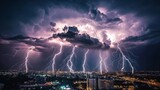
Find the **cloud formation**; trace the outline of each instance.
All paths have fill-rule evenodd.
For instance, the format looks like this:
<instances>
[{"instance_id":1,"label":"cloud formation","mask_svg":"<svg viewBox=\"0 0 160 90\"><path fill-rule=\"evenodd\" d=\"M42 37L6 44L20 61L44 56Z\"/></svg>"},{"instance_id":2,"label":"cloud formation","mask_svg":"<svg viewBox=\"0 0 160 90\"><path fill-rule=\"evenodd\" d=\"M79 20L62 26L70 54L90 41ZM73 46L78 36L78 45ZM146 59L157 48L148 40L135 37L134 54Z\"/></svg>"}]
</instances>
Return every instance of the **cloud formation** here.
<instances>
[{"instance_id":1,"label":"cloud formation","mask_svg":"<svg viewBox=\"0 0 160 90\"><path fill-rule=\"evenodd\" d=\"M103 49L101 50L109 49L110 45L110 43L101 42L96 38L90 37L87 33L81 34L79 34L79 32L77 28L78 27L72 26L67 27L65 26L63 30L64 30L64 32L55 34L52 35L54 36L48 36L48 38L36 38L27 36L19 35L12 37L1 37L0 44L10 44L8 43L3 43L6 42L12 42L12 44L15 43L20 43L25 44L29 46L35 46L35 49L48 48L49 48L53 45L55 45L48 42L52 39L60 38L59 42L63 42L64 38L65 40L65 42L69 42L72 45L84 48L95 49ZM108 42L110 42L109 39Z\"/></svg>"},{"instance_id":2,"label":"cloud formation","mask_svg":"<svg viewBox=\"0 0 160 90\"><path fill-rule=\"evenodd\" d=\"M105 14L101 12L97 9L91 9L89 12L89 14L90 18L94 20L99 22L106 23L106 24L109 23L114 23L115 24L119 22L123 22L122 21L119 17L110 17Z\"/></svg>"},{"instance_id":3,"label":"cloud formation","mask_svg":"<svg viewBox=\"0 0 160 90\"><path fill-rule=\"evenodd\" d=\"M70 26L68 27L64 27L64 32L56 34L53 34L53 38L58 38L65 39L67 41L72 43L76 45L76 43L79 47L90 48L105 49L109 49L109 47L110 47L108 43L102 42L101 42L96 38L90 37L87 33L81 34L79 34L79 32L77 28L78 27L72 26L72 27Z\"/></svg>"}]
</instances>

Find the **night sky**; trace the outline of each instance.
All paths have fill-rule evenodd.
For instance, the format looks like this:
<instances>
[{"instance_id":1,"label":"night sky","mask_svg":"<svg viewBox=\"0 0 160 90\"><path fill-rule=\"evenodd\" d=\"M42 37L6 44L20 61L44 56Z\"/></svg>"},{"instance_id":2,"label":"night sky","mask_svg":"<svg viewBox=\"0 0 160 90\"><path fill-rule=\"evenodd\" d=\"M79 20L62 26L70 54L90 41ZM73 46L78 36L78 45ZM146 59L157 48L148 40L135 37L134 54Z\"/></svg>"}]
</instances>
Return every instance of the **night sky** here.
<instances>
[{"instance_id":1,"label":"night sky","mask_svg":"<svg viewBox=\"0 0 160 90\"><path fill-rule=\"evenodd\" d=\"M0 65L0 70L25 70L24 64L26 55L29 50L29 47L34 46L34 49L29 56L28 64L29 70L51 70L52 64L52 60L55 54L59 52L60 44L63 43L63 47L61 55L57 56L56 59L55 68L58 70L68 70L66 65L67 61L70 57L72 51L75 46L76 48L72 60L74 64L73 67L75 71L82 71L82 65L86 51L89 50L89 52L87 55L87 62L86 67L87 71L97 71L99 67L99 56L101 52L102 57L107 66L108 71L120 71L121 65L121 61L122 56L117 46L119 45L126 56L130 60L136 71L156 71L160 70L160 0L1 0L0 3ZM131 70L127 61L125 66L126 70Z\"/></svg>"}]
</instances>

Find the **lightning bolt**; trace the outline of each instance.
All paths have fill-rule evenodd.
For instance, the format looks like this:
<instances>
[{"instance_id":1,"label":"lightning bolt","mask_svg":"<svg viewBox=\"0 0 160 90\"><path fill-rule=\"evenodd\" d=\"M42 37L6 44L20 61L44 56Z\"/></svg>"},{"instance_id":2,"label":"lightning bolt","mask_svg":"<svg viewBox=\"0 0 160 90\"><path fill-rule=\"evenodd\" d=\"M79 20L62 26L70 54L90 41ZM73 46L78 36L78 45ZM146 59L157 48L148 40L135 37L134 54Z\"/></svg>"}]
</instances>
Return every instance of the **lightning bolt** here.
<instances>
[{"instance_id":1,"label":"lightning bolt","mask_svg":"<svg viewBox=\"0 0 160 90\"><path fill-rule=\"evenodd\" d=\"M103 60L104 67L106 72L108 72L108 69L106 64Z\"/></svg>"},{"instance_id":2,"label":"lightning bolt","mask_svg":"<svg viewBox=\"0 0 160 90\"><path fill-rule=\"evenodd\" d=\"M108 67L107 69L106 61L108 58L108 51L106 52L107 56L107 57L103 59L103 63L105 71L108 72Z\"/></svg>"},{"instance_id":3,"label":"lightning bolt","mask_svg":"<svg viewBox=\"0 0 160 90\"><path fill-rule=\"evenodd\" d=\"M74 55L75 51L75 47L76 49L75 45L72 49L72 52L68 61L67 62L67 66L70 72L73 73L74 72L73 68L73 64L72 59Z\"/></svg>"},{"instance_id":4,"label":"lightning bolt","mask_svg":"<svg viewBox=\"0 0 160 90\"><path fill-rule=\"evenodd\" d=\"M125 66L125 60L128 62L132 70L132 75L134 72L134 68L132 64L129 59L125 56L120 47L118 43L117 45L117 49L118 48L122 56L122 66L121 70L123 73Z\"/></svg>"},{"instance_id":5,"label":"lightning bolt","mask_svg":"<svg viewBox=\"0 0 160 90\"><path fill-rule=\"evenodd\" d=\"M26 68L25 72L28 73L28 64L29 56L31 52L32 51L34 51L32 50L36 47L32 46L28 48L27 54L25 58L25 70Z\"/></svg>"},{"instance_id":6,"label":"lightning bolt","mask_svg":"<svg viewBox=\"0 0 160 90\"><path fill-rule=\"evenodd\" d=\"M99 55L100 59L99 63L100 67L99 65L100 72L102 75L102 61L103 63L101 52L99 50Z\"/></svg>"},{"instance_id":7,"label":"lightning bolt","mask_svg":"<svg viewBox=\"0 0 160 90\"><path fill-rule=\"evenodd\" d=\"M56 57L62 53L62 49L63 47L62 43L60 43L60 47L59 52L55 54L52 60L52 72L55 73L55 63Z\"/></svg>"},{"instance_id":8,"label":"lightning bolt","mask_svg":"<svg viewBox=\"0 0 160 90\"><path fill-rule=\"evenodd\" d=\"M89 51L89 48L85 53L84 59L82 67L83 67L83 73L87 72L86 71L85 66L87 58L87 55Z\"/></svg>"},{"instance_id":9,"label":"lightning bolt","mask_svg":"<svg viewBox=\"0 0 160 90\"><path fill-rule=\"evenodd\" d=\"M104 64L104 68L107 73L108 71L108 69L106 64L102 57L102 54L99 50L99 57L100 59L99 64L99 68L101 75L103 70L103 66Z\"/></svg>"}]
</instances>

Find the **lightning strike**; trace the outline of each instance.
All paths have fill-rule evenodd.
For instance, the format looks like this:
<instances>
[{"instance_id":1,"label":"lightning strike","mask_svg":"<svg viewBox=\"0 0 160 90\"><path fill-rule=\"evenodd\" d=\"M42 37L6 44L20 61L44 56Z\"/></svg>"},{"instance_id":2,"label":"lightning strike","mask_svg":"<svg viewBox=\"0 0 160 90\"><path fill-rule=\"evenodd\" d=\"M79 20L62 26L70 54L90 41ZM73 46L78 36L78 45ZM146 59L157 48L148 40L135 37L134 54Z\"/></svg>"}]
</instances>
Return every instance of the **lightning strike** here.
<instances>
[{"instance_id":1,"label":"lightning strike","mask_svg":"<svg viewBox=\"0 0 160 90\"><path fill-rule=\"evenodd\" d=\"M26 68L25 72L28 73L28 62L30 53L32 52L35 47L33 46L32 46L28 48L27 54L25 58L25 70Z\"/></svg>"},{"instance_id":2,"label":"lightning strike","mask_svg":"<svg viewBox=\"0 0 160 90\"><path fill-rule=\"evenodd\" d=\"M103 60L103 64L106 72L108 72L108 69L106 64Z\"/></svg>"},{"instance_id":3,"label":"lightning strike","mask_svg":"<svg viewBox=\"0 0 160 90\"><path fill-rule=\"evenodd\" d=\"M85 64L86 66L87 55L89 51L89 48L85 53L84 59L82 67L83 67L83 73L87 72L86 71Z\"/></svg>"},{"instance_id":4,"label":"lightning strike","mask_svg":"<svg viewBox=\"0 0 160 90\"><path fill-rule=\"evenodd\" d=\"M107 49L106 53L106 57L102 60L105 60L103 62L105 71L108 72L108 68L106 64L106 63L109 58L109 53L108 55L109 51Z\"/></svg>"},{"instance_id":5,"label":"lightning strike","mask_svg":"<svg viewBox=\"0 0 160 90\"><path fill-rule=\"evenodd\" d=\"M132 75L134 72L134 68L132 64L129 59L125 56L120 47L118 43L117 47L119 50L122 56L122 66L121 70L123 73L125 66L125 60L128 62L132 70Z\"/></svg>"},{"instance_id":6,"label":"lightning strike","mask_svg":"<svg viewBox=\"0 0 160 90\"><path fill-rule=\"evenodd\" d=\"M100 59L99 64L100 66L99 67L101 75L102 73L102 61L103 63L101 52L99 52L99 55Z\"/></svg>"},{"instance_id":7,"label":"lightning strike","mask_svg":"<svg viewBox=\"0 0 160 90\"><path fill-rule=\"evenodd\" d=\"M72 52L68 61L67 62L67 66L70 72L73 73L74 72L73 68L73 64L72 59L74 55L76 46L75 45L72 49Z\"/></svg>"},{"instance_id":8,"label":"lightning strike","mask_svg":"<svg viewBox=\"0 0 160 90\"><path fill-rule=\"evenodd\" d=\"M52 72L55 73L55 63L56 57L62 53L62 49L63 47L62 43L60 43L60 47L59 52L55 54L52 60Z\"/></svg>"}]
</instances>

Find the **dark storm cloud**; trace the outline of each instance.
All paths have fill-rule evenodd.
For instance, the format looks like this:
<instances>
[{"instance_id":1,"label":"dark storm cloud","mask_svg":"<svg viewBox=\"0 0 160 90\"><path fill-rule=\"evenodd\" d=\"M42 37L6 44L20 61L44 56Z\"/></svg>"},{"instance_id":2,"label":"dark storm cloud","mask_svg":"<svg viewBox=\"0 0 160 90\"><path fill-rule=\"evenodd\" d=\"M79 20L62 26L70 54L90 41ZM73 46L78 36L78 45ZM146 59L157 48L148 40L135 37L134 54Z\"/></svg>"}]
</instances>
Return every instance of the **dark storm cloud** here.
<instances>
[{"instance_id":1,"label":"dark storm cloud","mask_svg":"<svg viewBox=\"0 0 160 90\"><path fill-rule=\"evenodd\" d=\"M101 12L97 9L91 9L89 13L90 18L98 22L102 22L107 24L108 23L114 23L114 24L118 22L119 22L123 21L118 17L112 17L112 18Z\"/></svg>"},{"instance_id":2,"label":"dark storm cloud","mask_svg":"<svg viewBox=\"0 0 160 90\"><path fill-rule=\"evenodd\" d=\"M48 1L40 0L31 1L29 0L23 1L19 0L16 0L12 1L5 1L0 4L2 14L0 14L0 26L1 34L23 34L22 28L20 24L21 22L24 23L32 25L39 19L40 15L39 9L43 9L44 10L44 14L47 15L49 14L49 10L47 10L51 7L57 8L66 7L72 9L73 9L79 12L83 12L88 13L90 10L90 18L98 22L100 21L104 21L106 23L110 23L117 24L114 22L121 22L122 20L118 17L111 18L106 15L105 14L100 12L97 8L100 6L103 6L112 11L113 10L117 11L122 14L129 13L133 13L137 15L138 16L150 19L150 22L147 27L150 28L151 33L153 30L158 32L160 28L159 24L160 22L160 18L159 20L160 13L159 0L141 0L137 1L133 0L123 0L119 1L115 0L108 0L104 1L94 0L95 1L87 0L46 0ZM73 16L68 14L66 15L58 15L57 18L67 17L66 18ZM39 25L35 25L34 30L39 30ZM49 20L48 24L49 26L49 22L50 22ZM127 38L127 40L131 40L129 39ZM144 37L145 35L141 36ZM153 37L151 38L154 38L154 34ZM149 39L150 37L146 38ZM56 17L55 15L54 19ZM134 37L133 37L131 38L136 38ZM87 42L92 42L90 41L89 41Z\"/></svg>"},{"instance_id":3,"label":"dark storm cloud","mask_svg":"<svg viewBox=\"0 0 160 90\"><path fill-rule=\"evenodd\" d=\"M104 6L108 6L106 7L109 8L111 10L116 10L120 13L124 14L129 13L133 13L140 17L144 17L145 19L149 19L150 21L149 26L148 24L148 28L152 28L152 30L154 29L158 30L156 29L160 29L159 23L160 21L160 17L159 19L160 13L159 14L160 10L160 1L158 0L137 0L139 1L131 0L109 0L105 1L101 1L104 3L100 3Z\"/></svg>"},{"instance_id":4,"label":"dark storm cloud","mask_svg":"<svg viewBox=\"0 0 160 90\"><path fill-rule=\"evenodd\" d=\"M1 18L1 22L0 22L1 24L0 29L4 31L0 33L4 33L10 34L14 33L19 34L23 32L23 31L20 30L21 28L19 24L22 23L20 22L32 24L34 22L31 20L35 20L34 17L35 19L38 15L37 8L38 7L36 3L34 2L30 3L32 2L24 1L16 0L14 1L5 1L0 3L3 5L0 5L1 6L1 10L3 10L0 12L3 12L0 17ZM43 8L43 5L42 6Z\"/></svg>"},{"instance_id":5,"label":"dark storm cloud","mask_svg":"<svg viewBox=\"0 0 160 90\"><path fill-rule=\"evenodd\" d=\"M43 10L45 15L47 15L49 14L48 10L50 7L54 7L54 8L58 7L59 8L64 7L75 9L84 12L88 10L88 8L87 1L85 0L33 0L14 0L3 0L5 1L1 1L0 6L1 10L0 19L0 26L1 34L9 34L13 35L18 34L24 34L23 30L23 26L22 28L21 23L32 25L34 25L34 23L38 21L40 17L44 17L42 16L41 15L41 9Z\"/></svg>"},{"instance_id":6,"label":"dark storm cloud","mask_svg":"<svg viewBox=\"0 0 160 90\"><path fill-rule=\"evenodd\" d=\"M74 26L70 27L72 26L67 27L65 26L63 30L64 30L64 32L56 34L53 34L53 38L57 38L66 39L66 41L71 42L73 44L77 45L81 47L87 48L98 49L109 49L109 44L101 42L96 38L91 37L87 34L86 33L84 34L79 34L78 28Z\"/></svg>"},{"instance_id":7,"label":"dark storm cloud","mask_svg":"<svg viewBox=\"0 0 160 90\"><path fill-rule=\"evenodd\" d=\"M35 50L42 51L44 47L45 48L48 48L53 45L49 45L48 41L53 38L67 39L66 40L66 41L72 43L70 44L76 45L83 48L96 49L109 49L109 44L101 42L97 39L89 36L88 34L78 34L79 32L77 28L78 27L72 26L74 27L64 27L64 29L62 29L66 32L63 33L53 34L53 37L48 37L47 39L39 38L35 38L27 36L19 35L12 37L3 37L1 36L0 44L9 44L9 43L5 43L5 39L6 41L7 42L12 42L12 44L15 43L23 43L30 46L35 46Z\"/></svg>"},{"instance_id":8,"label":"dark storm cloud","mask_svg":"<svg viewBox=\"0 0 160 90\"><path fill-rule=\"evenodd\" d=\"M91 8L93 8L92 13L97 16L95 18L96 20L103 19L99 17L100 15L106 17L105 15L98 11L94 9L100 6L103 6L112 11L113 10L117 11L120 13L133 13L141 17L149 18L151 21L148 26L148 28L153 28L150 30L157 29L155 30L160 29L159 25L160 21L160 17L159 19L160 13L159 14L160 10L159 4L160 2L159 0L137 0L139 1L131 0L101 0L103 1L95 0L51 0L22 0L24 1L18 0L13 0L15 1L9 0L3 0L5 1L1 2L0 9L1 7L0 22L0 26L1 34L21 34L23 33L22 28L24 27L21 27L20 23L26 23L32 25L39 19L40 15L39 9L43 9L45 15L48 15L49 13L48 9L51 7L57 7L59 8L64 7L70 8L76 10L80 12L84 12L88 13ZM120 18L116 17L118 18L110 18L105 21L107 22L116 22L121 21ZM39 28L37 25L36 29ZM156 23L155 21L156 19Z\"/></svg>"},{"instance_id":9,"label":"dark storm cloud","mask_svg":"<svg viewBox=\"0 0 160 90\"><path fill-rule=\"evenodd\" d=\"M41 52L46 50L44 49L48 49L50 46L45 42L48 40L39 38L28 37L30 36L16 35L18 36L8 37L1 37L0 39L0 43L1 45L6 44L10 44L14 46L15 45L24 47L23 46L25 47L24 44L30 46L35 46L35 49L33 50Z\"/></svg>"},{"instance_id":10,"label":"dark storm cloud","mask_svg":"<svg viewBox=\"0 0 160 90\"><path fill-rule=\"evenodd\" d=\"M105 1L105 0L98 3L100 4L96 4L97 1L96 0L93 4L97 7L100 6L105 7L110 11L117 11L118 13L123 15L124 14L128 14L130 13L136 15L136 17L139 17L144 19L146 24L148 25L145 26L146 28L142 34L142 36L132 37L132 36L127 38L127 41L131 40L132 41L139 41L137 40L142 41L146 40L147 41L148 39L153 41L153 39L155 39L154 41L159 41L159 39L157 35L156 36L154 32L160 32L160 27L159 22L160 24L160 17L159 19L160 13L159 14L160 10L160 1L158 0L137 0L139 1L131 0L107 0ZM119 19L117 18L118 19L114 18L116 19L111 19L111 21L116 21ZM147 33L148 34L143 34L143 33Z\"/></svg>"},{"instance_id":11,"label":"dark storm cloud","mask_svg":"<svg viewBox=\"0 0 160 90\"><path fill-rule=\"evenodd\" d=\"M143 41L153 41L153 40L154 38L156 42L155 43L160 42L159 40L160 38L160 32L158 31L154 31L147 33L140 36L131 36L127 38L124 40L122 41L125 42L132 42ZM153 45L154 42L152 42ZM150 42L150 43L151 43L151 42Z\"/></svg>"}]
</instances>

